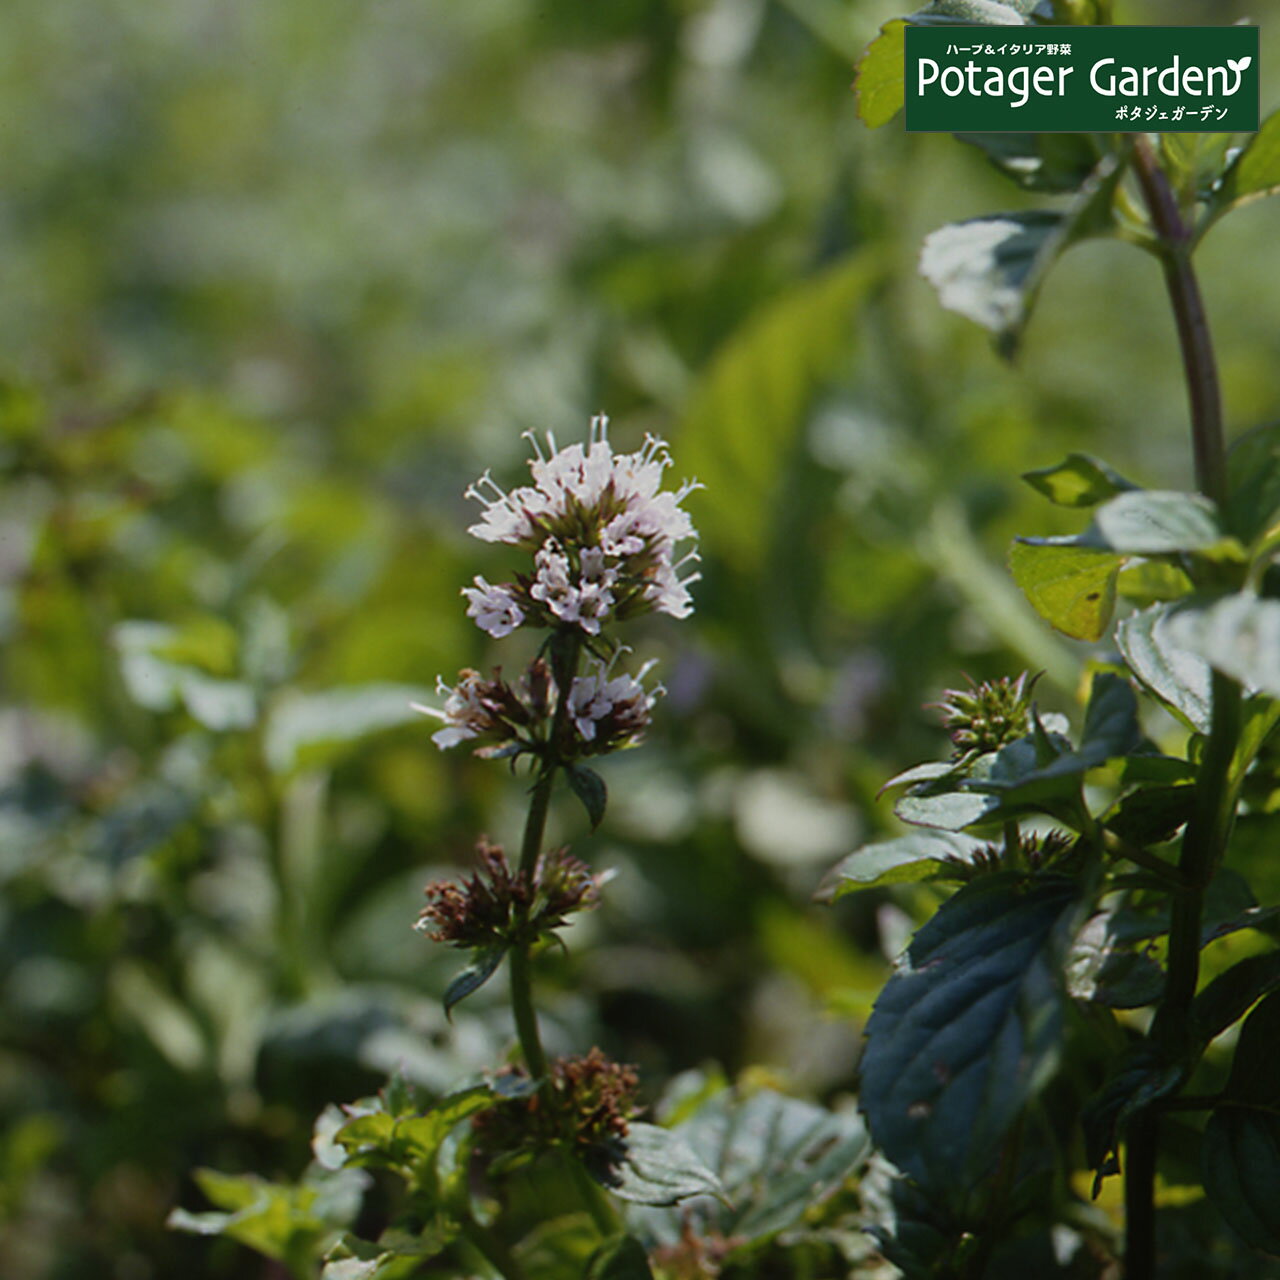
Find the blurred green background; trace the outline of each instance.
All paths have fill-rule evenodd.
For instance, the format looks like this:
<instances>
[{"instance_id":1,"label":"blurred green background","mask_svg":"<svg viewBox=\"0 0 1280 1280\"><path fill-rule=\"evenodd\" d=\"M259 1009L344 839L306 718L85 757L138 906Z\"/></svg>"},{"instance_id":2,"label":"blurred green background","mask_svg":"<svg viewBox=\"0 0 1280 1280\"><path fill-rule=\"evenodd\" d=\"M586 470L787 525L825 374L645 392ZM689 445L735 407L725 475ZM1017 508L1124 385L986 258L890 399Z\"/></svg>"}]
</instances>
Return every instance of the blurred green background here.
<instances>
[{"instance_id":1,"label":"blurred green background","mask_svg":"<svg viewBox=\"0 0 1280 1280\"><path fill-rule=\"evenodd\" d=\"M164 1230L171 1206L199 1207L192 1166L295 1176L319 1107L374 1089L393 1068L438 1089L501 1059L511 1034L499 982L443 1020L438 999L459 960L412 932L424 881L463 865L476 834L514 840L524 792L500 766L438 753L406 705L463 665L522 664L521 638L493 646L463 616L462 583L510 571L502 554L468 539L464 486L484 469L518 483L529 429L577 439L602 410L623 449L655 431L706 488L690 500L705 558L695 618L627 637L660 667L668 692L649 743L604 766L614 801L598 836L565 804L554 822L580 855L618 870L605 902L539 970L553 1048L601 1046L642 1067L647 1097L688 1065L762 1066L795 1091L826 1097L850 1087L860 1023L924 889L813 906L822 872L861 838L892 828L879 783L944 744L927 702L960 679L1042 668L1044 701L1070 712L1087 647L1054 638L1020 603L1001 566L1011 536L1073 529L1015 477L1083 448L1149 485L1190 486L1184 402L1171 323L1155 263L1119 243L1077 247L1050 279L1016 365L1001 364L982 331L939 307L913 269L922 235L949 220L1033 203L950 138L865 129L853 116L852 61L897 6L856 0L619 0L615 2L191 0L8 1L0 44L0 467L0 600L6 705L0 716L0 1258L6 1278L278 1275L247 1253ZM1216 227L1200 254L1233 433L1280 414L1280 202L1258 202ZM1261 14L1234 0L1122 2L1122 22L1217 23ZM1280 106L1280 25L1262 28L1263 114Z\"/></svg>"}]
</instances>

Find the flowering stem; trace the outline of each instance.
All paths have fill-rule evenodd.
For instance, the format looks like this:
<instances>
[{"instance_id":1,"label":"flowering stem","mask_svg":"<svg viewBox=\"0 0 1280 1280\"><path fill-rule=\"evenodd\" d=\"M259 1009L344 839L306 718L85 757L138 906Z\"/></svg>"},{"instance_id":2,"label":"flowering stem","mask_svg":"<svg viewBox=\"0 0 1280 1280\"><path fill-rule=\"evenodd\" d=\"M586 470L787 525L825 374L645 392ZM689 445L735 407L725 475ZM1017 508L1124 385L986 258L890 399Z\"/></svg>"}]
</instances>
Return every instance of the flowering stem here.
<instances>
[{"instance_id":1,"label":"flowering stem","mask_svg":"<svg viewBox=\"0 0 1280 1280\"><path fill-rule=\"evenodd\" d=\"M521 847L519 874L531 880L542 848L554 779L561 764L559 745L563 740L570 710L569 695L580 660L582 638L575 632L553 636L551 648L552 673L557 691L556 705L540 771L531 792ZM509 955L509 975L512 1009L523 1056L531 1079L546 1079L547 1061L541 1041L532 995L531 957L532 938L523 938L511 948Z\"/></svg>"}]
</instances>

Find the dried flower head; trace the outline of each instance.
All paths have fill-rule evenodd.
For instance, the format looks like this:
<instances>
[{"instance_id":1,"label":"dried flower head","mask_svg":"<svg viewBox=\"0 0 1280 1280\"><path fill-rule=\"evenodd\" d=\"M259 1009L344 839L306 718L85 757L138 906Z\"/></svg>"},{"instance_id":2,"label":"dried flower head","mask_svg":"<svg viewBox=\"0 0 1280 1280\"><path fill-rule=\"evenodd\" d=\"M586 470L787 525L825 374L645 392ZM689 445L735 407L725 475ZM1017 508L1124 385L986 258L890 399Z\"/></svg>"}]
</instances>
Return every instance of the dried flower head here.
<instances>
[{"instance_id":1,"label":"dried flower head","mask_svg":"<svg viewBox=\"0 0 1280 1280\"><path fill-rule=\"evenodd\" d=\"M971 679L969 691L945 690L943 702L934 705L943 713L943 725L949 730L957 758L964 758L996 750L1028 734L1031 729L1031 693L1037 678L1024 672L1014 679L1002 676L999 680L974 684Z\"/></svg>"},{"instance_id":2,"label":"dried flower head","mask_svg":"<svg viewBox=\"0 0 1280 1280\"><path fill-rule=\"evenodd\" d=\"M1000 844L985 844L965 856L950 855L944 859L945 878L968 882L999 870L1042 871L1054 866L1060 868L1076 846L1076 838L1067 832L1052 831L1045 833L1021 833L1012 850Z\"/></svg>"},{"instance_id":3,"label":"dried flower head","mask_svg":"<svg viewBox=\"0 0 1280 1280\"><path fill-rule=\"evenodd\" d=\"M606 1170L620 1158L630 1122L638 1112L635 1094L639 1082L635 1068L611 1061L596 1047L586 1055L559 1058L552 1063L545 1087L539 1090L512 1088L510 1097L472 1119L478 1147L493 1157L512 1151L537 1151L557 1146L571 1148L595 1172ZM526 1077L523 1069L515 1068L508 1078L517 1082Z\"/></svg>"},{"instance_id":4,"label":"dried flower head","mask_svg":"<svg viewBox=\"0 0 1280 1280\"><path fill-rule=\"evenodd\" d=\"M562 848L539 856L530 875L512 869L502 848L482 839L477 845L478 870L462 884L444 881L430 883L425 890L427 900L415 927L433 940L469 950L529 941L566 924L569 914L597 906L605 874L592 874L589 868Z\"/></svg>"},{"instance_id":5,"label":"dried flower head","mask_svg":"<svg viewBox=\"0 0 1280 1280\"><path fill-rule=\"evenodd\" d=\"M481 540L518 546L534 555L533 574L516 574L514 583L493 585L480 576L464 591L470 616L489 634L500 639L520 626L571 627L594 637L607 622L654 610L682 619L693 610L688 588L700 575L681 571L699 558L694 550L678 555L677 545L696 538L694 527L680 503L698 486L690 481L673 491L660 488L670 457L664 442L651 436L637 453L615 455L607 437L607 418L593 418L588 443L558 448L552 435L547 436L548 453L530 433L532 485L505 491L487 473L466 491L485 506L483 516L469 531Z\"/></svg>"}]
</instances>

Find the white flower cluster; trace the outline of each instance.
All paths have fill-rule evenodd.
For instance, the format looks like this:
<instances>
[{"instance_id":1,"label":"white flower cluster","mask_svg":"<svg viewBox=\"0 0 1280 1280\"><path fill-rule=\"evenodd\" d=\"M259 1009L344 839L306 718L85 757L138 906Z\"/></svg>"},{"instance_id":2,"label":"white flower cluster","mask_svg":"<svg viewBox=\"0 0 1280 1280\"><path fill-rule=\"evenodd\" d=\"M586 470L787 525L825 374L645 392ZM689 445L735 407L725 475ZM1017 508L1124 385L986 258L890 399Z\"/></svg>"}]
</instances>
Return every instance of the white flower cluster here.
<instances>
[{"instance_id":1,"label":"white flower cluster","mask_svg":"<svg viewBox=\"0 0 1280 1280\"><path fill-rule=\"evenodd\" d=\"M690 481L675 491L660 488L670 458L665 443L651 436L637 453L615 455L607 438L607 418L593 418L588 445L575 444L560 450L548 434L549 457L531 435L535 457L529 461L534 484L504 492L487 473L466 492L486 508L470 532L481 540L520 546L534 553L534 575L518 575L514 584L491 584L481 577L462 591L468 601L468 614L489 634L499 639L523 625L573 626L594 637L606 622L654 609L680 619L688 616L693 606L688 588L700 575L680 572L699 558L694 550L677 557L677 545L695 538L695 529L680 503L698 486Z\"/></svg>"},{"instance_id":2,"label":"white flower cluster","mask_svg":"<svg viewBox=\"0 0 1280 1280\"><path fill-rule=\"evenodd\" d=\"M592 673L574 679L569 696L569 714L582 740L607 750L617 749L635 741L648 725L656 697L665 691L660 685L650 692L641 682L655 662L648 662L636 676L627 675L611 676L607 666L598 660Z\"/></svg>"}]
</instances>

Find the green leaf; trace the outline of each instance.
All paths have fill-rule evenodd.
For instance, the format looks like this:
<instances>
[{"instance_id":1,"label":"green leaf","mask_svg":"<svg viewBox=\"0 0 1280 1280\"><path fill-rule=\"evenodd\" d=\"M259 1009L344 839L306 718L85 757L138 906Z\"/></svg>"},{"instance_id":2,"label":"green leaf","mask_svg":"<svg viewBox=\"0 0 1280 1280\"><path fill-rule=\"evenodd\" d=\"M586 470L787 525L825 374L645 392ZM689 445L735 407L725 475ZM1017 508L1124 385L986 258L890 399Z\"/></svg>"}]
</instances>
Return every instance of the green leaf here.
<instances>
[{"instance_id":1,"label":"green leaf","mask_svg":"<svg viewBox=\"0 0 1280 1280\"><path fill-rule=\"evenodd\" d=\"M870 1139L857 1113L837 1112L766 1089L743 1094L737 1090L722 1090L704 1101L675 1131L706 1164L720 1172L726 1198L718 1204L700 1205L697 1212L707 1225L702 1233L749 1244L800 1224L807 1212L839 1188L870 1154ZM680 1240L685 1211L645 1211L636 1221L662 1245Z\"/></svg>"},{"instance_id":2,"label":"green leaf","mask_svg":"<svg viewBox=\"0 0 1280 1280\"><path fill-rule=\"evenodd\" d=\"M1188 208L1197 201L1210 199L1223 174L1235 135L1228 133L1164 133L1159 135L1159 146L1163 167L1180 199Z\"/></svg>"},{"instance_id":3,"label":"green leaf","mask_svg":"<svg viewBox=\"0 0 1280 1280\"><path fill-rule=\"evenodd\" d=\"M1053 941L1061 920L1073 909L1078 892L1072 883L1049 875L1030 880L1014 873L997 873L960 889L915 936L900 968L883 989L868 1023L861 1072L860 1103L877 1146L900 1168L933 1195L954 1202L989 1171L1008 1132L1026 1104L1047 1083L1058 1061L1062 1031L1062 1008Z\"/></svg>"},{"instance_id":4,"label":"green leaf","mask_svg":"<svg viewBox=\"0 0 1280 1280\"><path fill-rule=\"evenodd\" d=\"M1190 818L1195 806L1195 788L1192 784L1182 783L1173 785L1148 786L1132 791L1118 799L1103 816L1102 823L1111 832L1133 845L1144 847L1163 843L1173 837Z\"/></svg>"},{"instance_id":5,"label":"green leaf","mask_svg":"<svg viewBox=\"0 0 1280 1280\"><path fill-rule=\"evenodd\" d=\"M486 1083L450 1095L420 1113L409 1113L397 1116L383 1110L374 1110L354 1117L333 1135L333 1141L346 1151L348 1165L367 1165L395 1168L407 1177L424 1166L433 1165L449 1133L461 1122L493 1105L495 1098L494 1092ZM373 1105L380 1107L386 1103L379 1098Z\"/></svg>"},{"instance_id":6,"label":"green leaf","mask_svg":"<svg viewBox=\"0 0 1280 1280\"><path fill-rule=\"evenodd\" d=\"M1010 358L1015 352L1041 283L1058 257L1079 240L1110 233L1113 227L1112 200L1125 163L1110 155L1102 160L1064 213L1035 210L988 216L944 227L925 238L919 270L938 291L943 306L962 313L995 333L1000 353Z\"/></svg>"},{"instance_id":7,"label":"green leaf","mask_svg":"<svg viewBox=\"0 0 1280 1280\"><path fill-rule=\"evenodd\" d=\"M1280 1073L1276 1069L1275 1055L1276 1045L1280 1043L1280 991L1273 990L1262 998L1243 1023L1234 1053L1231 1072L1224 1090L1224 1096L1234 1102L1248 1103L1280 1109Z\"/></svg>"},{"instance_id":8,"label":"green leaf","mask_svg":"<svg viewBox=\"0 0 1280 1280\"><path fill-rule=\"evenodd\" d=\"M586 1273L586 1280L652 1280L652 1273L644 1247L633 1235L623 1235L604 1242L592 1257Z\"/></svg>"},{"instance_id":9,"label":"green leaf","mask_svg":"<svg viewBox=\"0 0 1280 1280\"><path fill-rule=\"evenodd\" d=\"M898 838L863 846L846 856L825 877L814 897L830 903L854 891L890 884L920 881L934 877L956 861L968 862L975 851L985 847L982 841L948 831L915 831Z\"/></svg>"},{"instance_id":10,"label":"green leaf","mask_svg":"<svg viewBox=\"0 0 1280 1280\"><path fill-rule=\"evenodd\" d=\"M263 744L268 763L275 772L286 773L320 755L330 755L334 746L351 743L370 734L422 719L412 704L432 701L432 693L419 686L373 683L304 694L295 692L284 695L270 710Z\"/></svg>"},{"instance_id":11,"label":"green leaf","mask_svg":"<svg viewBox=\"0 0 1280 1280\"><path fill-rule=\"evenodd\" d=\"M1173 642L1203 659L1216 669L1239 681L1248 688L1280 698L1280 601L1259 598L1249 594L1236 594L1221 599L1204 608L1185 607L1170 615L1166 629Z\"/></svg>"},{"instance_id":12,"label":"green leaf","mask_svg":"<svg viewBox=\"0 0 1280 1280\"><path fill-rule=\"evenodd\" d=\"M606 784L599 774L587 767L577 764L566 766L566 771L571 789L584 806L593 831L599 826L605 815L608 795Z\"/></svg>"},{"instance_id":13,"label":"green leaf","mask_svg":"<svg viewBox=\"0 0 1280 1280\"><path fill-rule=\"evenodd\" d=\"M1144 741L1138 719L1137 700L1132 687L1126 679L1109 672L1099 672L1094 675L1087 707L1078 755L1088 768L1096 767L1108 760L1129 755Z\"/></svg>"},{"instance_id":14,"label":"green leaf","mask_svg":"<svg viewBox=\"0 0 1280 1280\"><path fill-rule=\"evenodd\" d=\"M1054 466L1025 472L1021 478L1057 505L1072 507L1093 507L1123 492L1137 490L1138 486L1128 481L1107 464L1088 455L1073 452L1062 462Z\"/></svg>"},{"instance_id":15,"label":"green leaf","mask_svg":"<svg viewBox=\"0 0 1280 1280\"><path fill-rule=\"evenodd\" d=\"M679 429L682 467L706 485L706 500L699 507L698 523L705 545L711 545L737 571L755 575L769 546L770 524L760 514L774 510L807 409L816 391L851 359L854 316L886 273L882 254L853 254L787 291L781 298L752 316L719 350L689 400L689 409Z\"/></svg>"},{"instance_id":16,"label":"green leaf","mask_svg":"<svg viewBox=\"0 0 1280 1280\"><path fill-rule=\"evenodd\" d=\"M1014 543L1009 553L1009 567L1015 580L1037 612L1056 629L1075 639L1097 641L1105 632L1113 610L1120 559L1110 553L1074 545L1020 540Z\"/></svg>"},{"instance_id":17,"label":"green leaf","mask_svg":"<svg viewBox=\"0 0 1280 1280\"><path fill-rule=\"evenodd\" d=\"M1211 711L1211 675L1208 663L1176 640L1170 630L1169 621L1173 611L1169 605L1158 605L1134 614L1119 623L1116 630L1116 641L1128 667L1144 686L1192 728L1201 733L1208 733Z\"/></svg>"},{"instance_id":18,"label":"green leaf","mask_svg":"<svg viewBox=\"0 0 1280 1280\"><path fill-rule=\"evenodd\" d=\"M883 26L879 35L869 45L858 63L854 86L857 100L857 114L869 127L876 128L888 123L902 108L904 101L904 34L906 22L894 19Z\"/></svg>"},{"instance_id":19,"label":"green leaf","mask_svg":"<svg viewBox=\"0 0 1280 1280\"><path fill-rule=\"evenodd\" d=\"M1103 1178L1121 1170L1116 1154L1129 1121L1153 1103L1178 1091L1186 1078L1186 1067L1180 1063L1169 1064L1161 1062L1149 1044L1140 1043L1118 1063L1111 1076L1087 1104L1081 1114L1086 1163L1096 1172L1094 1191L1095 1198Z\"/></svg>"},{"instance_id":20,"label":"green leaf","mask_svg":"<svg viewBox=\"0 0 1280 1280\"><path fill-rule=\"evenodd\" d=\"M1213 199L1207 223L1232 209L1250 201L1280 192L1280 111L1269 116L1231 163Z\"/></svg>"},{"instance_id":21,"label":"green leaf","mask_svg":"<svg viewBox=\"0 0 1280 1280\"><path fill-rule=\"evenodd\" d=\"M649 1205L671 1205L693 1195L722 1195L722 1188L719 1179L674 1131L650 1124L633 1122L629 1128L622 1157L604 1169L591 1167L589 1171L612 1193L631 1202Z\"/></svg>"},{"instance_id":22,"label":"green leaf","mask_svg":"<svg viewBox=\"0 0 1280 1280\"><path fill-rule=\"evenodd\" d=\"M472 952L471 962L451 980L444 994L443 1003L447 1017L455 1006L481 988L493 975L500 965L508 949L507 945L497 945Z\"/></svg>"},{"instance_id":23,"label":"green leaf","mask_svg":"<svg viewBox=\"0 0 1280 1280\"><path fill-rule=\"evenodd\" d=\"M1202 1176L1206 1194L1232 1229L1249 1245L1280 1257L1280 1115L1267 1111L1225 1105L1214 1110L1205 1127L1202 1149Z\"/></svg>"},{"instance_id":24,"label":"green leaf","mask_svg":"<svg viewBox=\"0 0 1280 1280\"><path fill-rule=\"evenodd\" d=\"M955 139L981 149L993 166L1024 189L1057 193L1076 192L1088 178L1098 163L1098 151L1089 135L1076 133L956 133Z\"/></svg>"},{"instance_id":25,"label":"green leaf","mask_svg":"<svg viewBox=\"0 0 1280 1280\"><path fill-rule=\"evenodd\" d=\"M903 821L916 825L957 832L994 814L1002 805L997 796L965 791L947 791L935 794L908 794L899 798L894 807L895 814Z\"/></svg>"},{"instance_id":26,"label":"green leaf","mask_svg":"<svg viewBox=\"0 0 1280 1280\"><path fill-rule=\"evenodd\" d=\"M1025 25L1029 20L1029 16L1037 7L1039 0L934 0L930 4L910 16L907 21L914 25Z\"/></svg>"},{"instance_id":27,"label":"green leaf","mask_svg":"<svg viewBox=\"0 0 1280 1280\"><path fill-rule=\"evenodd\" d=\"M1144 951L1136 950L1115 928L1116 912L1102 911L1092 916L1076 936L1064 966L1067 991L1072 998L1115 1008L1138 1008L1152 1003L1161 996L1165 983L1165 971Z\"/></svg>"},{"instance_id":28,"label":"green leaf","mask_svg":"<svg viewBox=\"0 0 1280 1280\"><path fill-rule=\"evenodd\" d=\"M1228 453L1227 464L1229 496L1225 514L1229 530L1245 542L1251 542L1276 523L1280 513L1280 421L1253 428L1233 442Z\"/></svg>"},{"instance_id":29,"label":"green leaf","mask_svg":"<svg viewBox=\"0 0 1280 1280\"><path fill-rule=\"evenodd\" d=\"M1108 501L1096 511L1092 526L1082 537L1082 544L1124 555L1154 555L1184 553L1216 553L1233 550L1240 545L1227 537L1220 524L1216 507L1210 500L1198 494L1155 490L1141 490L1123 493Z\"/></svg>"},{"instance_id":30,"label":"green leaf","mask_svg":"<svg viewBox=\"0 0 1280 1280\"><path fill-rule=\"evenodd\" d=\"M1246 957L1216 977L1196 995L1191 1012L1192 1023L1198 1039L1206 1043L1233 1025L1256 1001L1280 988L1280 950Z\"/></svg>"}]
</instances>

